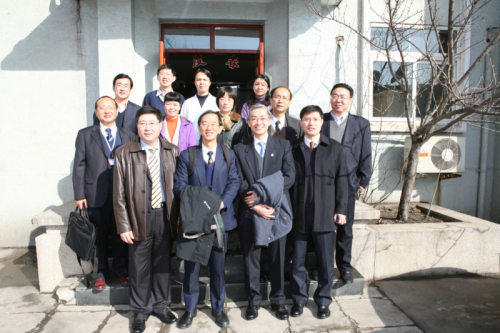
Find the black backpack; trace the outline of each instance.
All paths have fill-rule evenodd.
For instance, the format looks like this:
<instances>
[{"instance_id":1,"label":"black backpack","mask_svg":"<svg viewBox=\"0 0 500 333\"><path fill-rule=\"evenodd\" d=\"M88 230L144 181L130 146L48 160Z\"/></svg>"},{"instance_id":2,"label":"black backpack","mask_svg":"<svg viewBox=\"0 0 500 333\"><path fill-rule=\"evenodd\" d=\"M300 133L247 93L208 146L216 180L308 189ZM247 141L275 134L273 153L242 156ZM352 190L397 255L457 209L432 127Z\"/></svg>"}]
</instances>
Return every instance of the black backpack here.
<instances>
[{"instance_id":1,"label":"black backpack","mask_svg":"<svg viewBox=\"0 0 500 333\"><path fill-rule=\"evenodd\" d=\"M191 176L193 174L197 159L197 157L196 146L190 146L192 147L188 147L189 158L188 171L188 175ZM227 165L228 172L229 174L230 166L230 151L228 147L224 145L221 145L223 152Z\"/></svg>"}]
</instances>

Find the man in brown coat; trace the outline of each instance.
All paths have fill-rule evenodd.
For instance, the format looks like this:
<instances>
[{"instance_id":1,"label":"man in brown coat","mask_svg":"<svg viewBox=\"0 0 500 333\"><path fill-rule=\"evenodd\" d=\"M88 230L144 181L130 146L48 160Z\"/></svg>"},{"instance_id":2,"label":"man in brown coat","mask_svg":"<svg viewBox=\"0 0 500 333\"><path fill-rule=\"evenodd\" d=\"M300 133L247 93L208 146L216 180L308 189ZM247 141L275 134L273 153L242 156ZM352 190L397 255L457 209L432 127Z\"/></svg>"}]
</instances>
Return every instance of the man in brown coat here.
<instances>
[{"instance_id":1,"label":"man in brown coat","mask_svg":"<svg viewBox=\"0 0 500 333\"><path fill-rule=\"evenodd\" d=\"M179 149L174 145L159 138L161 126L161 112L150 106L145 106L138 110L136 117L139 138L117 149L114 173L114 208L118 233L123 241L129 245L130 307L135 316L130 331L134 333L144 332L146 319L152 314L158 316L164 323L171 324L178 320L168 308L171 302L170 285L170 263L171 241L176 235L178 208L173 192L174 175Z\"/></svg>"}]
</instances>

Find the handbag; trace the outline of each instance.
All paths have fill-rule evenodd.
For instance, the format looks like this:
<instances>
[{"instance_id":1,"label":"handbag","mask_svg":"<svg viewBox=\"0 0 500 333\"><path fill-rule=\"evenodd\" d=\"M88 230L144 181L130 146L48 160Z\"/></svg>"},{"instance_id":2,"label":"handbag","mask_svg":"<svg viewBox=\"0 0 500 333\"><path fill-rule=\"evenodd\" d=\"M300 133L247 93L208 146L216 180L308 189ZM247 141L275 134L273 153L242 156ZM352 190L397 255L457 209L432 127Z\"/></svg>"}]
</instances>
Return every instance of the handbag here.
<instances>
[{"instance_id":1,"label":"handbag","mask_svg":"<svg viewBox=\"0 0 500 333\"><path fill-rule=\"evenodd\" d=\"M89 284L87 276L84 271L81 263L81 259L86 261L94 259L93 268L93 278L96 279L98 263L97 256L98 250L97 229L95 225L91 223L88 213L86 208L80 209L76 207L75 211L71 212L68 221L68 227L65 241L66 245L72 249L76 254L84 276L85 284L88 288Z\"/></svg>"}]
</instances>

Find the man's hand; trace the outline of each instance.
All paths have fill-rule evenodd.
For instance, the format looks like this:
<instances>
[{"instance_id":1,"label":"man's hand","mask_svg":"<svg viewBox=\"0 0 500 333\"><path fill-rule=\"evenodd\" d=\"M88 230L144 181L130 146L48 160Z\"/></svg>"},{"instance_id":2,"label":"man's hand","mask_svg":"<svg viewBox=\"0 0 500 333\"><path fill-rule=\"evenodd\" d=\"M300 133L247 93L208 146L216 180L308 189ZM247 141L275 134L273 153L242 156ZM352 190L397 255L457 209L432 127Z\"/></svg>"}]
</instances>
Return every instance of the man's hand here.
<instances>
[{"instance_id":1,"label":"man's hand","mask_svg":"<svg viewBox=\"0 0 500 333\"><path fill-rule=\"evenodd\" d=\"M85 198L83 199L75 200L75 202L79 209L83 209L83 205L84 205L86 209L88 206L87 207L87 202Z\"/></svg>"},{"instance_id":2,"label":"man's hand","mask_svg":"<svg viewBox=\"0 0 500 333\"><path fill-rule=\"evenodd\" d=\"M247 192L248 196L244 198L245 203L250 207L252 207L252 206L255 201L260 199L259 197L255 197L254 195L254 191L251 191Z\"/></svg>"},{"instance_id":3,"label":"man's hand","mask_svg":"<svg viewBox=\"0 0 500 333\"><path fill-rule=\"evenodd\" d=\"M259 204L255 206L254 205L253 210L266 219L272 219L276 216L272 215L275 211L275 209L269 206L263 204Z\"/></svg>"},{"instance_id":4,"label":"man's hand","mask_svg":"<svg viewBox=\"0 0 500 333\"><path fill-rule=\"evenodd\" d=\"M224 202L221 201L220 210L224 209L225 207Z\"/></svg>"},{"instance_id":5,"label":"man's hand","mask_svg":"<svg viewBox=\"0 0 500 333\"><path fill-rule=\"evenodd\" d=\"M122 234L121 232L120 237L124 243L131 244L133 244L133 238L134 240L133 232L131 231L123 233Z\"/></svg>"},{"instance_id":6,"label":"man's hand","mask_svg":"<svg viewBox=\"0 0 500 333\"><path fill-rule=\"evenodd\" d=\"M346 223L346 215L338 214L334 214L334 222L337 224L341 225L345 225Z\"/></svg>"}]
</instances>

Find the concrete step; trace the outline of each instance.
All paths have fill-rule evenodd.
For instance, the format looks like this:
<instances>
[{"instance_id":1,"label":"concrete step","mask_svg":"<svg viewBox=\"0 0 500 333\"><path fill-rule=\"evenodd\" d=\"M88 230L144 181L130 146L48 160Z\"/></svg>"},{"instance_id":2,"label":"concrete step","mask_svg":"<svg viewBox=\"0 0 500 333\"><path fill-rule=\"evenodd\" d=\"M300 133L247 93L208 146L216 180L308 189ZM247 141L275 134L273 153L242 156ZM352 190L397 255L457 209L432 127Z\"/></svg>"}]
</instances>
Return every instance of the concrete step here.
<instances>
[{"instance_id":1,"label":"concrete step","mask_svg":"<svg viewBox=\"0 0 500 333\"><path fill-rule=\"evenodd\" d=\"M99 292L89 289L81 282L75 289L76 305L120 305L129 304L129 288L121 286L117 278L112 276L106 280L106 288ZM226 279L226 301L246 301L247 299L244 284L243 260L241 255L226 256L226 267L225 271ZM345 285L340 278L340 272L336 268L334 271L334 282L331 294L333 296L350 295L358 295L363 294L364 278L355 268L353 273L354 283ZM172 259L171 276L171 295L173 303L183 303L182 283L184 276L184 268L183 261L176 259ZM315 276L314 268L316 264L316 257L313 252L308 255L308 278L307 282L309 297L312 298L317 287L317 282ZM208 302L210 297L209 286L208 268L202 266L200 273L200 294L199 303ZM261 282L261 292L264 300L268 300L268 298L271 288L270 282ZM285 281L285 296L290 299L289 285L289 281Z\"/></svg>"}]
</instances>

